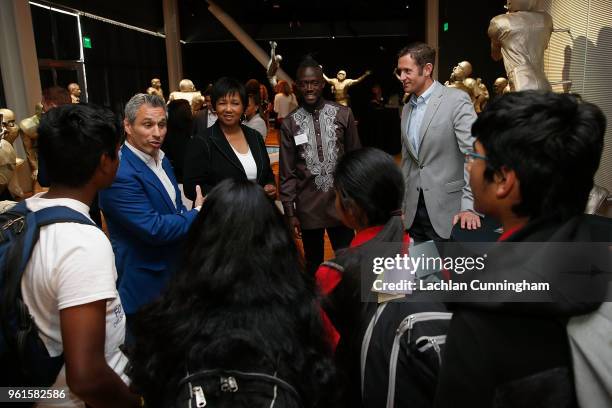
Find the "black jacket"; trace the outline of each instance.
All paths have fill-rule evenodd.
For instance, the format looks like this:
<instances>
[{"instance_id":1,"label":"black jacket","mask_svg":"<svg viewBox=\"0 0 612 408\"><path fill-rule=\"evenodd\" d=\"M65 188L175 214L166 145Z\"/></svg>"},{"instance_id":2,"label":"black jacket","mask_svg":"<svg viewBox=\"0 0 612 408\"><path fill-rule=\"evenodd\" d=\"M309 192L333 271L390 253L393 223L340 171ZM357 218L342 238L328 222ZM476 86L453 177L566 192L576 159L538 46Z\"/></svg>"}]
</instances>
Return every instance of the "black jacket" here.
<instances>
[{"instance_id":1,"label":"black jacket","mask_svg":"<svg viewBox=\"0 0 612 408\"><path fill-rule=\"evenodd\" d=\"M610 276L609 258L604 245L593 244L597 242L609 243L612 239L612 220L596 216L580 215L565 221L544 218L533 221L507 239L506 243L500 243L487 254L496 261L487 267L478 278L490 282L517 281L550 282L550 289L546 295L552 301L528 302L523 294L510 292L491 297L489 302L456 303L449 305L454 312L449 331L436 394L436 407L513 407L536 406L544 408L576 407L570 351L566 329L567 319L595 310L604 298ZM534 243L518 257L511 243ZM573 243L571 247L561 244L561 252L557 243Z\"/></svg>"},{"instance_id":2,"label":"black jacket","mask_svg":"<svg viewBox=\"0 0 612 408\"><path fill-rule=\"evenodd\" d=\"M213 187L221 181L229 178L246 180L246 174L238 158L223 133L217 121L213 126L194 136L189 142L186 150L184 168L184 194L192 201L195 197L195 186L200 185L205 196ZM242 129L257 166L257 183L262 186L269 184L275 184L268 153L259 133L249 127L242 125Z\"/></svg>"}]
</instances>

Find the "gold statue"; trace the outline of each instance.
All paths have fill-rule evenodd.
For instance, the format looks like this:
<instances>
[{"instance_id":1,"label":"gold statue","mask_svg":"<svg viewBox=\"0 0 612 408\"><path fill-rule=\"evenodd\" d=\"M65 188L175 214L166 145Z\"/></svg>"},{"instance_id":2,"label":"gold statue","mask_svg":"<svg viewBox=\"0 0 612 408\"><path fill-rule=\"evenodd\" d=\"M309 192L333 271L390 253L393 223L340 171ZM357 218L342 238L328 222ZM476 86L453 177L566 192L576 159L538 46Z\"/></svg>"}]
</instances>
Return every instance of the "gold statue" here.
<instances>
[{"instance_id":1,"label":"gold statue","mask_svg":"<svg viewBox=\"0 0 612 408\"><path fill-rule=\"evenodd\" d=\"M8 109L0 109L0 120L1 124L0 131L1 138L0 143L0 194L4 193L7 187L14 198L24 197L24 193L18 181L15 170L23 165L24 159L18 158L12 144L19 134L19 128L16 123L14 113Z\"/></svg>"},{"instance_id":2,"label":"gold statue","mask_svg":"<svg viewBox=\"0 0 612 408\"><path fill-rule=\"evenodd\" d=\"M70 83L67 87L69 93L71 98L71 103L76 104L80 103L80 99L81 91L79 84L75 83Z\"/></svg>"},{"instance_id":3,"label":"gold statue","mask_svg":"<svg viewBox=\"0 0 612 408\"><path fill-rule=\"evenodd\" d=\"M495 17L491 20L488 30L488 34L491 40L491 57L497 61L503 59L511 91L518 91L531 89L551 91L551 86L544 72L544 53L548 45L553 28L552 18L548 13L541 11L535 11L537 0L507 0L507 13Z\"/></svg>"},{"instance_id":4,"label":"gold statue","mask_svg":"<svg viewBox=\"0 0 612 408\"><path fill-rule=\"evenodd\" d=\"M445 81L445 86L454 88L459 89L465 91L470 97L474 102L474 94L472 88L467 86L464 81L471 75L472 71L472 65L467 61L462 61L455 66L452 71L449 81Z\"/></svg>"},{"instance_id":5,"label":"gold statue","mask_svg":"<svg viewBox=\"0 0 612 408\"><path fill-rule=\"evenodd\" d=\"M168 102L178 99L185 99L191 104L194 97L202 94L196 90L194 85L192 81L188 79L182 79L179 84L179 91L175 91L170 93Z\"/></svg>"},{"instance_id":6,"label":"gold statue","mask_svg":"<svg viewBox=\"0 0 612 408\"><path fill-rule=\"evenodd\" d=\"M450 80L445 82L446 86L459 89L465 91L470 97L474 106L476 113L481 113L489 99L489 93L487 88L480 78L475 79L470 77L474 69L469 61L462 61L454 67L450 77Z\"/></svg>"},{"instance_id":7,"label":"gold statue","mask_svg":"<svg viewBox=\"0 0 612 408\"><path fill-rule=\"evenodd\" d=\"M276 54L276 50L277 44L275 41L270 41L269 43L271 47L270 59L266 67L267 75L269 82L274 89L278 82L276 75L277 72L280 67L280 63L282 60L282 55Z\"/></svg>"},{"instance_id":8,"label":"gold statue","mask_svg":"<svg viewBox=\"0 0 612 408\"><path fill-rule=\"evenodd\" d=\"M153 94L158 96L164 101L166 100L165 99L163 91L161 87L161 80L157 78L153 78L151 81L151 85L146 91L147 94L153 95Z\"/></svg>"},{"instance_id":9,"label":"gold statue","mask_svg":"<svg viewBox=\"0 0 612 408\"><path fill-rule=\"evenodd\" d=\"M367 70L363 75L356 79L346 79L347 74L345 70L340 70L337 74L336 78L329 78L323 73L324 80L329 83L332 87L332 93L334 94L336 102L340 104L345 106L349 106L350 97L348 93L348 88L364 80L367 76L371 74L371 70Z\"/></svg>"},{"instance_id":10,"label":"gold statue","mask_svg":"<svg viewBox=\"0 0 612 408\"><path fill-rule=\"evenodd\" d=\"M20 122L19 126L21 130L23 143L26 154L26 157L30 166L32 180L37 180L38 176L38 164L37 143L38 135L37 130L43 110L43 105L40 103L35 106L35 114L32 116L24 119Z\"/></svg>"},{"instance_id":11,"label":"gold statue","mask_svg":"<svg viewBox=\"0 0 612 408\"><path fill-rule=\"evenodd\" d=\"M206 108L206 100L204 96L200 95L196 95L192 100L191 105L192 114L194 115L201 110L205 108Z\"/></svg>"},{"instance_id":12,"label":"gold statue","mask_svg":"<svg viewBox=\"0 0 612 408\"><path fill-rule=\"evenodd\" d=\"M475 109L477 113L481 113L486 106L490 98L490 94L486 86L483 82L481 78L476 78L476 84L474 90L476 98L475 103Z\"/></svg>"},{"instance_id":13,"label":"gold statue","mask_svg":"<svg viewBox=\"0 0 612 408\"><path fill-rule=\"evenodd\" d=\"M509 84L507 79L503 77L500 77L495 80L494 85L494 91L496 96L500 96L505 93L509 92L510 88L509 89Z\"/></svg>"},{"instance_id":14,"label":"gold statue","mask_svg":"<svg viewBox=\"0 0 612 408\"><path fill-rule=\"evenodd\" d=\"M19 135L19 127L16 122L14 111L4 108L0 110L0 115L2 115L2 128L3 134L2 138L12 144Z\"/></svg>"}]
</instances>

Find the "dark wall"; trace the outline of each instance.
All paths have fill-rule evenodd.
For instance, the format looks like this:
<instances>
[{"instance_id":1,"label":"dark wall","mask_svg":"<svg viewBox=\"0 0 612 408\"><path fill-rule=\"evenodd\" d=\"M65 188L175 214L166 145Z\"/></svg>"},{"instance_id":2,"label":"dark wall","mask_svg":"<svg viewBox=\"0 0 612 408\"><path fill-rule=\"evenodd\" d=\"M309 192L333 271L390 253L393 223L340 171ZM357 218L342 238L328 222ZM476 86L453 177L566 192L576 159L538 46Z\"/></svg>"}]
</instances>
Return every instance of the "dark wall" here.
<instances>
[{"instance_id":1,"label":"dark wall","mask_svg":"<svg viewBox=\"0 0 612 408\"><path fill-rule=\"evenodd\" d=\"M401 86L393 74L396 63L396 53L407 43L423 38L423 28L410 37L356 38L285 40L278 40L277 53L283 56L281 66L293 79L301 57L309 53L323 66L325 74L329 77L335 77L338 70L343 69L347 72L349 78L355 79L370 69L374 73L361 83L350 88L353 108L357 116L370 97L370 89L373 84L379 83L383 89L383 93L386 99L393 93L401 92ZM263 66L238 42L187 44L183 46L183 60L184 76L193 80L198 89L203 89L210 83L222 76L232 76L242 81L254 78L269 86ZM269 51L268 42L257 42L264 50ZM326 89L326 98L332 98L329 85Z\"/></svg>"},{"instance_id":2,"label":"dark wall","mask_svg":"<svg viewBox=\"0 0 612 408\"><path fill-rule=\"evenodd\" d=\"M116 113L121 114L124 106L131 96L139 92L145 92L153 77L157 77L164 81L167 76L165 45L164 39L88 18L81 18L83 35L91 38L92 48L84 50L88 90L90 102L109 107ZM163 86L167 96L167 87Z\"/></svg>"},{"instance_id":3,"label":"dark wall","mask_svg":"<svg viewBox=\"0 0 612 408\"><path fill-rule=\"evenodd\" d=\"M492 85L496 78L505 75L503 63L493 61L490 56L490 42L487 31L491 18L506 11L502 7L506 4L506 0L483 0L466 3L453 0L440 0L439 62L439 79L442 83L449 79L453 67L463 60L469 61L473 67L473 78L482 78L492 97L493 93ZM444 21L449 23L449 30L444 33L443 28Z\"/></svg>"},{"instance_id":4,"label":"dark wall","mask_svg":"<svg viewBox=\"0 0 612 408\"><path fill-rule=\"evenodd\" d=\"M3 82L1 72L0 73L0 107L6 107L6 99L3 86Z\"/></svg>"}]
</instances>

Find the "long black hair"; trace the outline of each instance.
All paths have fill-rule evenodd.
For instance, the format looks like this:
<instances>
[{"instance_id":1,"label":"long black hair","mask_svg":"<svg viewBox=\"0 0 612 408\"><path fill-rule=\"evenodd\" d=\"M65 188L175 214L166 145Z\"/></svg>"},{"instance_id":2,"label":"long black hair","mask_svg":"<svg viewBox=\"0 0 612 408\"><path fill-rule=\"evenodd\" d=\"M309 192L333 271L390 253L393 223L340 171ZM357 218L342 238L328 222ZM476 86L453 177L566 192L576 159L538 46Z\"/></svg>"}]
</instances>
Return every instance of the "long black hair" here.
<instances>
[{"instance_id":1,"label":"long black hair","mask_svg":"<svg viewBox=\"0 0 612 408\"><path fill-rule=\"evenodd\" d=\"M378 149L369 147L349 152L343 156L337 164L334 177L335 188L340 200L341 208L356 210L354 213L362 216L361 222L368 227L382 225L386 226L377 239L383 242L403 239L404 226L401 217L401 207L404 194L404 183L402 175L393 158L388 154Z\"/></svg>"},{"instance_id":2,"label":"long black hair","mask_svg":"<svg viewBox=\"0 0 612 408\"><path fill-rule=\"evenodd\" d=\"M335 376L330 347L324 335L314 281L304 273L300 255L279 211L269 200L261 187L251 182L228 179L218 184L208 195L188 235L182 266L173 277L168 290L162 298L141 313L133 328L135 340L128 372L137 391L143 394L148 405L155 406L170 402L176 395L177 382L189 372L217 368L265 372L276 375L294 386L300 394L305 407L328 406Z\"/></svg>"}]
</instances>

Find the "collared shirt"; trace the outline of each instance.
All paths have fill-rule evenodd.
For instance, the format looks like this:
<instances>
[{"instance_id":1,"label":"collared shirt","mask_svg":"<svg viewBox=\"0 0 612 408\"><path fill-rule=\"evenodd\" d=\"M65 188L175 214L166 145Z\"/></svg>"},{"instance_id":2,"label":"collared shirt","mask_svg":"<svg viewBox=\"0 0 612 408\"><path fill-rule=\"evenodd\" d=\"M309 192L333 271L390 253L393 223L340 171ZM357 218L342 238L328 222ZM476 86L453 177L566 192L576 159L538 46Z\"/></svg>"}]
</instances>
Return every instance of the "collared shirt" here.
<instances>
[{"instance_id":1,"label":"collared shirt","mask_svg":"<svg viewBox=\"0 0 612 408\"><path fill-rule=\"evenodd\" d=\"M419 148L419 136L423 118L427 108L427 105L435 88L439 85L438 81L433 81L432 85L420 96L418 97L414 94L410 97L409 103L411 106L411 110L406 131L406 134L409 141L418 155Z\"/></svg>"},{"instance_id":2,"label":"collared shirt","mask_svg":"<svg viewBox=\"0 0 612 408\"><path fill-rule=\"evenodd\" d=\"M143 161L146 165L158 178L168 194L172 203L173 203L176 208L176 192L174 186L163 168L162 162L165 155L161 148L158 152L158 160L147 154L139 150L126 141L125 144L137 157Z\"/></svg>"},{"instance_id":3,"label":"collared shirt","mask_svg":"<svg viewBox=\"0 0 612 408\"><path fill-rule=\"evenodd\" d=\"M280 183L279 187L280 197L286 215L297 216L303 229L315 229L342 225L335 208L335 194L333 186L333 173L337 162L345 153L361 147L355 121L351 109L333 102L321 99L316 107L308 110L302 106L290 113L285 119L281 127L279 166Z\"/></svg>"},{"instance_id":4,"label":"collared shirt","mask_svg":"<svg viewBox=\"0 0 612 408\"><path fill-rule=\"evenodd\" d=\"M209 128L216 122L218 118L217 114L211 111L211 109L207 109L207 127Z\"/></svg>"}]
</instances>

